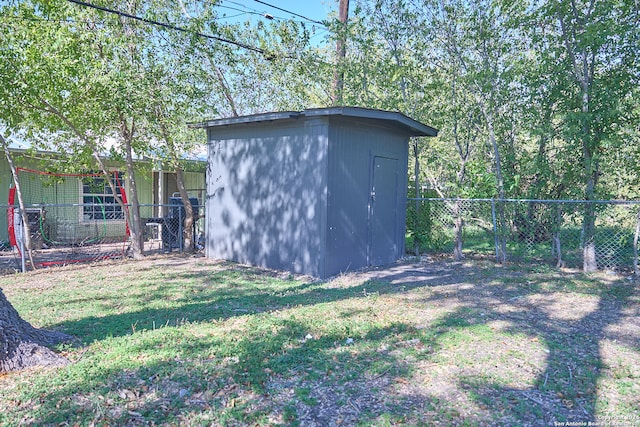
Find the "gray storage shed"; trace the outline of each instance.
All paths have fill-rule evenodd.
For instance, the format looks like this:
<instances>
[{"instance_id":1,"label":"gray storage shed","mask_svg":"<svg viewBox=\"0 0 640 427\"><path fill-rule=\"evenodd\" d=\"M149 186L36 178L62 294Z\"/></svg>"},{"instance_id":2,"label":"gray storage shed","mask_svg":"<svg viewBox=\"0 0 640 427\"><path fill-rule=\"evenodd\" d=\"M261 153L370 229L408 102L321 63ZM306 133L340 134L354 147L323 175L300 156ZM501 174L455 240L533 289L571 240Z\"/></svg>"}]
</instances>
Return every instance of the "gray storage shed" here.
<instances>
[{"instance_id":1,"label":"gray storage shed","mask_svg":"<svg viewBox=\"0 0 640 427\"><path fill-rule=\"evenodd\" d=\"M208 147L206 218L206 257L230 260L324 278L357 268L389 264L400 258L404 251L407 182L408 142L410 136L437 136L437 130L396 112L350 107L335 107L300 111L279 112L213 120L197 125L207 129Z\"/></svg>"}]
</instances>

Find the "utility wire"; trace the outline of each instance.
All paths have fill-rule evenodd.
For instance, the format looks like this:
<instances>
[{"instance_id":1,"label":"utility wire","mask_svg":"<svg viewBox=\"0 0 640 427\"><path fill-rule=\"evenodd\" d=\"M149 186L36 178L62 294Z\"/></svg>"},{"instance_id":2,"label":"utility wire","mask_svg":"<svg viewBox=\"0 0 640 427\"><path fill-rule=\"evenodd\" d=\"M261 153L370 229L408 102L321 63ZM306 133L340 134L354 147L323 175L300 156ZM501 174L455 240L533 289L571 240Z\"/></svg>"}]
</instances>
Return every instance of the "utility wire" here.
<instances>
[{"instance_id":1,"label":"utility wire","mask_svg":"<svg viewBox=\"0 0 640 427\"><path fill-rule=\"evenodd\" d=\"M169 29L194 34L200 37L218 41L224 43L231 44L241 48L259 53L269 58L273 56L264 50L253 46L227 39L221 37L190 30L170 24L160 22L144 18L138 16L108 8L85 2L78 0L66 0L72 3L83 6L95 9L125 17Z\"/></svg>"},{"instance_id":2,"label":"utility wire","mask_svg":"<svg viewBox=\"0 0 640 427\"><path fill-rule=\"evenodd\" d=\"M234 15L227 15L219 16L217 19L221 20L226 19L232 19L241 16L249 14L249 12L241 12Z\"/></svg>"},{"instance_id":3,"label":"utility wire","mask_svg":"<svg viewBox=\"0 0 640 427\"><path fill-rule=\"evenodd\" d=\"M33 22L42 22L61 23L76 24L80 23L89 24L104 24L103 22L97 21L78 19L73 19L69 18L65 19L51 19L39 17L31 17L25 16L13 15L10 19L17 20ZM4 21L3 24L7 24ZM0 0L1 4L2 0Z\"/></svg>"},{"instance_id":4,"label":"utility wire","mask_svg":"<svg viewBox=\"0 0 640 427\"><path fill-rule=\"evenodd\" d=\"M326 28L326 22L316 21L298 14L277 7L263 2L262 3L269 6L303 18L302 20L298 20L279 16L275 16L263 11L250 7L249 6L235 1L229 0L221 0L221 2L225 2L237 5L244 8L248 12L246 13L256 15L271 20L273 19L281 21L287 21L289 20L301 23L304 23L309 21L321 25ZM227 6L217 5L216 7L229 7Z\"/></svg>"},{"instance_id":5,"label":"utility wire","mask_svg":"<svg viewBox=\"0 0 640 427\"><path fill-rule=\"evenodd\" d=\"M254 13L258 15L262 15L262 13L258 10L254 8L248 6L242 3L231 0L221 0L221 2L223 2L230 3L243 8L244 9L248 11L252 11L252 13ZM217 4L216 7L223 7L219 4Z\"/></svg>"},{"instance_id":6,"label":"utility wire","mask_svg":"<svg viewBox=\"0 0 640 427\"><path fill-rule=\"evenodd\" d=\"M220 3L224 2L233 4L242 7L246 14L249 14L259 16L271 20L275 19L280 20L286 20L286 18L282 18L271 15L265 12L260 12L259 10L250 7L244 4L230 0L221 0ZM216 7L234 9L233 7L228 6L224 6L221 4L217 4ZM240 10L239 8L234 10Z\"/></svg>"},{"instance_id":7,"label":"utility wire","mask_svg":"<svg viewBox=\"0 0 640 427\"><path fill-rule=\"evenodd\" d=\"M279 7L265 2L260 0L253 0L256 2L267 6L276 9L290 14L304 19L308 21L316 23L321 25L326 26L325 22L318 21L307 17L288 10Z\"/></svg>"},{"instance_id":8,"label":"utility wire","mask_svg":"<svg viewBox=\"0 0 640 427\"><path fill-rule=\"evenodd\" d=\"M234 15L234 16L238 16L247 14L251 14L259 16L262 16L262 14L257 12L253 12L248 10L245 10L229 6L226 6L218 5L215 7L223 8L240 12L238 15ZM224 16L225 19L229 16Z\"/></svg>"}]
</instances>

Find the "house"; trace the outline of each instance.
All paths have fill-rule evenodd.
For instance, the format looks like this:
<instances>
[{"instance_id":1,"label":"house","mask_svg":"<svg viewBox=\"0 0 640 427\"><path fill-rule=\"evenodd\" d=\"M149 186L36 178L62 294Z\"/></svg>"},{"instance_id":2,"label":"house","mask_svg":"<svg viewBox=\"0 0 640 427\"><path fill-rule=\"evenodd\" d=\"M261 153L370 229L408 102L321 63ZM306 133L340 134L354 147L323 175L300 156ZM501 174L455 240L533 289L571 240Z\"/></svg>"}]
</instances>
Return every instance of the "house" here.
<instances>
[{"instance_id":1,"label":"house","mask_svg":"<svg viewBox=\"0 0 640 427\"><path fill-rule=\"evenodd\" d=\"M110 188L103 175L99 173L85 175L77 174L60 175L41 173L62 158L58 153L44 151L34 151L21 148L10 148L16 167L21 168L19 176L27 210L36 228L40 228L41 239L75 244L91 236L121 238L125 231L125 222L121 207L116 204ZM142 217L155 217L167 215L167 207L158 205L169 205L171 196L178 192L175 172L159 160L146 158L136 160L136 182ZM204 201L206 161L192 159L185 162L183 174L186 188L191 196ZM13 180L6 156L0 156L0 204L7 205L9 198L9 190ZM116 187L124 190L125 195L130 194L124 176L126 168L124 164L105 159L108 169L114 172L112 179ZM8 241L7 215L0 215L0 240Z\"/></svg>"},{"instance_id":2,"label":"house","mask_svg":"<svg viewBox=\"0 0 640 427\"><path fill-rule=\"evenodd\" d=\"M336 107L268 113L208 121L195 126L207 129L208 158L206 216L206 256L312 275L323 278L349 270L392 263L404 254L408 153L408 142L410 136L437 136L437 130L396 112L350 107Z\"/></svg>"}]
</instances>

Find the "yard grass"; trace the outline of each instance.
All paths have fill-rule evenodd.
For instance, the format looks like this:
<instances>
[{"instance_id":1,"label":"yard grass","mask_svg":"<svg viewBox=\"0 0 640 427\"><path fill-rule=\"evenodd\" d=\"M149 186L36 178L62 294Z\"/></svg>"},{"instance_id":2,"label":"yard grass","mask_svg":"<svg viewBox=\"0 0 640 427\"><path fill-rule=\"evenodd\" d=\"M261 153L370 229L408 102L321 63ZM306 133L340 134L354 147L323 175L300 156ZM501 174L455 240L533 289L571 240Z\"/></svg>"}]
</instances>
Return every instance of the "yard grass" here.
<instances>
[{"instance_id":1,"label":"yard grass","mask_svg":"<svg viewBox=\"0 0 640 427\"><path fill-rule=\"evenodd\" d=\"M575 271L517 266L500 267L488 262L421 261L401 263L388 269L346 274L326 282L201 258L159 258L138 262L108 263L91 266L58 269L1 277L0 286L22 316L39 327L62 331L78 337L78 345L58 348L73 362L65 368L32 370L0 377L0 425L447 425L549 425L565 421L640 426L640 288L635 280L607 275L586 276Z\"/></svg>"}]
</instances>

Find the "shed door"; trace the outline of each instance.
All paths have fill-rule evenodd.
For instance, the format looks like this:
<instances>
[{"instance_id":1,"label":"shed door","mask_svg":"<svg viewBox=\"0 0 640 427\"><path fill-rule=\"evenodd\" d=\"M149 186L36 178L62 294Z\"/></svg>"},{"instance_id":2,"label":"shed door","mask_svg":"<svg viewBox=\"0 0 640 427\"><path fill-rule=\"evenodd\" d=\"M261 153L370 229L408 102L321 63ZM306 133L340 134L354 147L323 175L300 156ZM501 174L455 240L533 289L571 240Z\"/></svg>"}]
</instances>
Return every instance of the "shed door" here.
<instances>
[{"instance_id":1,"label":"shed door","mask_svg":"<svg viewBox=\"0 0 640 427\"><path fill-rule=\"evenodd\" d=\"M396 238L397 222L397 199L398 159L374 156L373 161L372 181L370 197L369 240L368 251L369 265L382 265L394 262L397 258L397 242Z\"/></svg>"}]
</instances>

